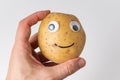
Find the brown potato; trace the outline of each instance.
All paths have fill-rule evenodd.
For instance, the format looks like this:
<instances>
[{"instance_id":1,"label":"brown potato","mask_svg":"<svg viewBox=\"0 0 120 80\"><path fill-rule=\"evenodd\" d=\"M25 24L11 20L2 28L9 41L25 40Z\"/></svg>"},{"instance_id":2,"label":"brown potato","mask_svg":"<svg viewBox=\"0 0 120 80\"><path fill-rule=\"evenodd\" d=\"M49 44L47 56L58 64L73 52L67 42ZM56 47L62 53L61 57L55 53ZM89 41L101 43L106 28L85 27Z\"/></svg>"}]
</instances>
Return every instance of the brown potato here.
<instances>
[{"instance_id":1,"label":"brown potato","mask_svg":"<svg viewBox=\"0 0 120 80\"><path fill-rule=\"evenodd\" d=\"M67 61L67 60L75 58L79 56L82 51L84 47L86 38L85 33L82 27L82 26L79 21L78 18L73 15L69 14L59 13L51 12L53 13L48 14L43 20L40 25L38 35L38 41L40 49L45 57L52 61L56 63L61 63Z\"/></svg>"}]
</instances>

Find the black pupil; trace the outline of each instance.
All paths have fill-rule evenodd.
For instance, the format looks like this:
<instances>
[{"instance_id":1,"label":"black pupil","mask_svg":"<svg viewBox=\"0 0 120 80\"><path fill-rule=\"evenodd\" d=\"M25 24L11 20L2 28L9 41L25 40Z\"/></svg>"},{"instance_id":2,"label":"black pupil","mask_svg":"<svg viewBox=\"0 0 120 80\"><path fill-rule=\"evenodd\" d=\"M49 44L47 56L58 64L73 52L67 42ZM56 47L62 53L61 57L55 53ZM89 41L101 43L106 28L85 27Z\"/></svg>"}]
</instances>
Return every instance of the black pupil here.
<instances>
[{"instance_id":1,"label":"black pupil","mask_svg":"<svg viewBox=\"0 0 120 80\"><path fill-rule=\"evenodd\" d=\"M73 25L73 30L78 31L78 26L77 25Z\"/></svg>"},{"instance_id":2,"label":"black pupil","mask_svg":"<svg viewBox=\"0 0 120 80\"><path fill-rule=\"evenodd\" d=\"M55 29L55 25L54 24L50 24L48 28L50 29L48 30L52 30L51 31Z\"/></svg>"}]
</instances>

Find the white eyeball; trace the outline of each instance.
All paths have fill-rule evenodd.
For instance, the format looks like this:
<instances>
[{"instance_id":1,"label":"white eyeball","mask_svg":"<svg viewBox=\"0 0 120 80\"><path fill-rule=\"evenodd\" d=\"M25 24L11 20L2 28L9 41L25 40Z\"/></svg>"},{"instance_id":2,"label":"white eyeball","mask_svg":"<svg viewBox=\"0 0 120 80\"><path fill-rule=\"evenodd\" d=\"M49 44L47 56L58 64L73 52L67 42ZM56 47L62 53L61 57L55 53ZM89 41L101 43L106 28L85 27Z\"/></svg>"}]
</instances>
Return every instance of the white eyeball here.
<instances>
[{"instance_id":1,"label":"white eyeball","mask_svg":"<svg viewBox=\"0 0 120 80\"><path fill-rule=\"evenodd\" d=\"M70 23L70 27L73 32L78 32L79 31L81 26L80 25L77 21L71 21Z\"/></svg>"},{"instance_id":2,"label":"white eyeball","mask_svg":"<svg viewBox=\"0 0 120 80\"><path fill-rule=\"evenodd\" d=\"M48 30L51 32L55 32L59 29L59 25L58 22L54 21L50 21L52 22L49 22L48 26Z\"/></svg>"}]
</instances>

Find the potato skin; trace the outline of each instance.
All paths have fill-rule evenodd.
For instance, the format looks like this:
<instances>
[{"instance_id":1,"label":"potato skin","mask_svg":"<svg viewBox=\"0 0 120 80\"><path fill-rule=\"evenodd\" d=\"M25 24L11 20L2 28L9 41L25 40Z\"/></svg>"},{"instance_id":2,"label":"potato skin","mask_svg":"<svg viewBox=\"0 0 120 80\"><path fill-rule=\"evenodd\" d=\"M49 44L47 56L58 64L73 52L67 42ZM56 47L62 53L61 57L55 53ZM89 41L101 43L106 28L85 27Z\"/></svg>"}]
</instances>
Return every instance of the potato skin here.
<instances>
[{"instance_id":1,"label":"potato skin","mask_svg":"<svg viewBox=\"0 0 120 80\"><path fill-rule=\"evenodd\" d=\"M39 28L38 35L38 39L39 47L42 52L43 55L50 60L56 63L61 63L66 61L70 59L72 59L78 57L81 53L84 47L86 39L86 36L81 24L80 25L80 21L75 16L70 14L60 13L53 12L49 14L42 20L42 21ZM50 32L48 29L48 25L50 21L54 21L58 22L59 26L59 27L58 31L54 32ZM70 28L70 22L72 21L76 21L78 22L80 26L80 30L77 32L73 32ZM66 46L68 45L73 45L71 46L66 48L62 48L58 46Z\"/></svg>"}]
</instances>

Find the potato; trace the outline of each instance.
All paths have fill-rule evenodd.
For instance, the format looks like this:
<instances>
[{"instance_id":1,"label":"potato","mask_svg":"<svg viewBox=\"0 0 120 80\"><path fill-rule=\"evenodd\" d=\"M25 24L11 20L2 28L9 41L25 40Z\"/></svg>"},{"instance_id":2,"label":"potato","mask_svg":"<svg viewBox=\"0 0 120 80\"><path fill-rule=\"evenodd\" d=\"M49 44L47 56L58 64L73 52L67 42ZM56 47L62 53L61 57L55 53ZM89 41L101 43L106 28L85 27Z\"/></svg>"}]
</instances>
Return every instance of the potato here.
<instances>
[{"instance_id":1,"label":"potato","mask_svg":"<svg viewBox=\"0 0 120 80\"><path fill-rule=\"evenodd\" d=\"M81 24L80 23L80 22L77 17L74 16L74 15L62 13L55 12L51 12L53 13L48 14L42 21L39 28L38 35L38 39L39 47L42 52L43 55L48 59L56 63L62 63L66 61L74 58L79 57L79 56L81 53L84 47L86 38L85 33Z\"/></svg>"}]
</instances>

